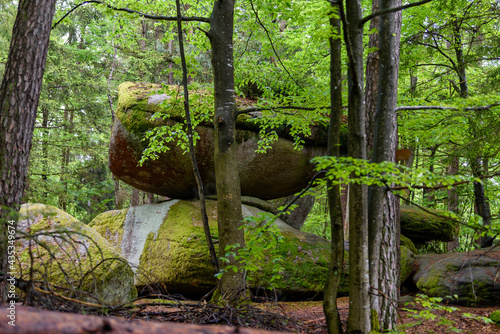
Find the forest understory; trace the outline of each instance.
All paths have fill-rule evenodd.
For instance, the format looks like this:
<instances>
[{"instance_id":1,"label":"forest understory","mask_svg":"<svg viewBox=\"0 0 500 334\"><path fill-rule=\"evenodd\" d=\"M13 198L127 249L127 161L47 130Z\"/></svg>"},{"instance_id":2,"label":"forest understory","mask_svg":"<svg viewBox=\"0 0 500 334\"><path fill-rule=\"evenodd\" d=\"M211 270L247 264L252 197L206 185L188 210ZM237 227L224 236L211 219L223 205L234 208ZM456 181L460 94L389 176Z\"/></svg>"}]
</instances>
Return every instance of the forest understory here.
<instances>
[{"instance_id":1,"label":"forest understory","mask_svg":"<svg viewBox=\"0 0 500 334\"><path fill-rule=\"evenodd\" d=\"M230 327L234 327L237 333L241 327L258 329L250 333L262 333L258 330L282 332L322 334L327 333L326 323L321 301L285 302L270 302L254 303L237 316L234 309L215 306L207 303L203 304L196 301L175 301L176 306L157 300L148 300L140 300L135 303L135 308L109 311L103 322L108 325L108 332L113 333L131 332L143 333L167 330L177 333L199 333L202 329L204 333L231 333ZM500 309L500 307L493 307L477 308L453 305L456 309L451 312L435 308L426 312L425 308L420 305L407 305L398 307L398 330L390 333L448 333L452 332L489 334L500 333L500 327L493 324L486 324L480 317L488 317L490 313ZM37 328L37 323L48 321L54 316L37 309L25 307L20 316L28 314L19 328L20 330ZM44 333L63 333L67 332L68 321L63 321L61 315L56 317L58 324L51 323L49 327L43 326ZM340 315L345 332L347 323L349 297L342 297L337 300ZM98 322L94 319L74 317L69 322L76 328L87 330L88 324L93 323L96 327ZM184 327L162 327L161 323L171 323L186 324ZM211 326L195 329L189 325L223 325L223 327L217 326ZM67 305L60 305L58 310L63 312L67 309ZM421 317L414 317L415 313L408 310L416 311ZM91 311L79 312L89 314L96 313ZM445 308L451 305L439 304ZM139 323L135 320L146 320ZM430 320L433 314L435 319ZM105 320L111 318L115 321Z\"/></svg>"}]
</instances>

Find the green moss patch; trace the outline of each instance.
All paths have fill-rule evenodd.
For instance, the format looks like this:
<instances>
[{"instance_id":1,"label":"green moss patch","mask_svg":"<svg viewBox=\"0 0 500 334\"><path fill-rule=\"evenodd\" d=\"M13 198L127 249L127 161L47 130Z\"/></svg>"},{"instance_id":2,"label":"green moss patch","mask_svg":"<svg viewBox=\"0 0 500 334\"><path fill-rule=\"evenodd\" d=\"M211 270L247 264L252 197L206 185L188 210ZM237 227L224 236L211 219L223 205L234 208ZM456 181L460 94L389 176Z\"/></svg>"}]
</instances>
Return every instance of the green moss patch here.
<instances>
[{"instance_id":1,"label":"green moss patch","mask_svg":"<svg viewBox=\"0 0 500 334\"><path fill-rule=\"evenodd\" d=\"M140 255L139 267L136 273L136 284L140 290L149 284L162 286L171 293L180 293L186 295L200 295L209 291L215 286L216 282L207 247L197 201L179 201L169 207L167 214L160 208L167 204L163 203L150 206L151 211L164 213L163 223L155 230L140 231L148 234ZM277 224L286 240L279 246L278 253L285 258L283 277L275 286L280 292L296 298L309 298L322 295L329 264L330 242L315 235L298 231L278 220ZM90 224L101 233L107 233L108 238L113 235L111 226L124 226L123 222L131 212L129 211L124 217L112 212L98 217ZM264 264L259 272L252 273L251 281L254 289L267 289L272 275L272 258ZM216 243L218 238L217 225L217 201L207 201L207 213L212 236ZM243 206L244 216L255 215L263 211L253 207ZM343 294L347 291L346 278L341 288ZM119 236L124 234L119 227L115 234ZM131 236L137 233L131 230ZM136 216L137 222L142 220Z\"/></svg>"},{"instance_id":2,"label":"green moss patch","mask_svg":"<svg viewBox=\"0 0 500 334\"><path fill-rule=\"evenodd\" d=\"M137 296L137 292L133 284L133 273L130 267L101 235L72 216L52 206L40 204L24 204L21 209L18 227L20 231L28 233L29 239L21 239L18 244L18 264L21 277L27 279L32 271L35 279L45 281L55 286L63 287L60 292L70 297L77 298L109 305L120 305L128 302Z\"/></svg>"},{"instance_id":3,"label":"green moss patch","mask_svg":"<svg viewBox=\"0 0 500 334\"><path fill-rule=\"evenodd\" d=\"M459 230L459 226L458 222L446 217L447 211L428 209L429 213L415 206L401 206L401 233L403 234L414 242L424 242L434 240L438 240L446 242L453 241L458 234Z\"/></svg>"}]
</instances>

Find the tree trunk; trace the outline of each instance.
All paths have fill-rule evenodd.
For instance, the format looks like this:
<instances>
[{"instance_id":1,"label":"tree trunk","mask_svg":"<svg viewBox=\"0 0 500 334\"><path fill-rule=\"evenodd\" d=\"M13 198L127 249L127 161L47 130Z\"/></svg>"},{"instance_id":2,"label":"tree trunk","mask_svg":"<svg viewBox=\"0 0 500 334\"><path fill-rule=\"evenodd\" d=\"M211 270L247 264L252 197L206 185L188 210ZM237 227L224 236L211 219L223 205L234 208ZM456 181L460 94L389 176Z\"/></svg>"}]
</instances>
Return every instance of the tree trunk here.
<instances>
[{"instance_id":1,"label":"tree trunk","mask_svg":"<svg viewBox=\"0 0 500 334\"><path fill-rule=\"evenodd\" d=\"M369 245L371 298L372 324L379 322L381 327L385 329L392 329L396 327L397 313L397 305L399 286L399 239L398 212L399 208L395 196L384 187L371 186L369 192ZM373 150L371 162L378 163L385 161L395 162L395 154L397 143L397 114L395 110L397 103L397 86L399 67L399 52L401 21L401 12L397 12L380 16L379 37L379 58L378 101L376 110L373 143ZM380 0L380 10L401 6L401 0Z\"/></svg>"},{"instance_id":2,"label":"tree trunk","mask_svg":"<svg viewBox=\"0 0 500 334\"><path fill-rule=\"evenodd\" d=\"M458 193L456 186L448 190L448 195L447 210L458 214L459 212L458 206L459 202ZM459 158L456 156L452 156L450 165L448 171L447 175L454 175L458 173L459 169ZM458 233L454 241L447 243L447 252L451 252L459 247L459 240Z\"/></svg>"},{"instance_id":3,"label":"tree trunk","mask_svg":"<svg viewBox=\"0 0 500 334\"><path fill-rule=\"evenodd\" d=\"M135 206L136 206L140 205L140 201L139 190L135 188L133 188L132 191L130 203L130 207Z\"/></svg>"},{"instance_id":4,"label":"tree trunk","mask_svg":"<svg viewBox=\"0 0 500 334\"><path fill-rule=\"evenodd\" d=\"M490 209L484 188L483 183L475 181L474 184L474 188L475 206L476 206L478 215L482 218L483 224L486 228L491 225L491 214ZM469 161L472 171L474 177L480 178L483 174L481 166L481 161L480 157L475 159L470 159ZM491 246L495 238L496 237L488 236L490 235L480 236L480 244L481 248L485 248Z\"/></svg>"},{"instance_id":5,"label":"tree trunk","mask_svg":"<svg viewBox=\"0 0 500 334\"><path fill-rule=\"evenodd\" d=\"M62 149L61 160L61 172L59 180L62 185L63 185L64 193L60 194L59 199L59 208L66 212L67 208L67 193L68 187L67 180L67 170L69 165L70 159L70 147L65 145ZM73 132L73 127L74 111L72 110L69 112L65 110L63 118L63 130L70 134Z\"/></svg>"},{"instance_id":6,"label":"tree trunk","mask_svg":"<svg viewBox=\"0 0 500 334\"><path fill-rule=\"evenodd\" d=\"M46 334L64 334L68 333L123 334L127 333L142 334L191 334L195 333L202 334L272 334L272 332L264 330L229 326L203 325L181 323L148 321L139 319L130 320L118 317L99 316L78 314L73 313L43 310L17 305L15 311L16 318L14 322L15 326L8 323L12 321L7 317L0 322L0 333L7 334L29 333ZM0 303L0 307L4 310L3 314L7 316L10 305ZM278 334L282 332L275 332Z\"/></svg>"},{"instance_id":7,"label":"tree trunk","mask_svg":"<svg viewBox=\"0 0 500 334\"><path fill-rule=\"evenodd\" d=\"M314 205L315 201L315 196L311 195L307 195L297 199L292 203L298 206L289 214L284 214L280 216L283 221L290 226L298 230L301 229L307 217ZM288 197L282 205L286 207L289 204L295 199L295 195L291 195L293 196Z\"/></svg>"},{"instance_id":8,"label":"tree trunk","mask_svg":"<svg viewBox=\"0 0 500 334\"><path fill-rule=\"evenodd\" d=\"M349 308L348 333L368 333L370 329L370 300L369 296L368 235L367 206L367 186L352 183L349 192L349 232L350 240L349 263L349 295L350 299ZM347 1L346 6L346 18L349 23L347 27L344 26L350 49L348 49L349 58L348 77L348 151L350 156L356 159L366 159L365 105L363 87L363 27L361 23L362 13L360 1Z\"/></svg>"},{"instance_id":9,"label":"tree trunk","mask_svg":"<svg viewBox=\"0 0 500 334\"><path fill-rule=\"evenodd\" d=\"M48 194L47 189L49 189L48 179L49 169L48 167L49 165L48 142L50 137L49 132L48 126L49 110L47 107L42 107L42 122L41 126L42 130L42 162L43 166L42 168L43 174L42 172L43 187L44 191L43 193L43 197L47 202Z\"/></svg>"},{"instance_id":10,"label":"tree trunk","mask_svg":"<svg viewBox=\"0 0 500 334\"><path fill-rule=\"evenodd\" d=\"M328 331L331 334L336 334L343 333L342 329L342 325L336 301L338 289L340 284L343 269L344 251L344 237L340 185L334 185L328 184L328 202L331 225L331 250L330 265L327 279L325 287L325 293L323 301L323 305ZM342 116L342 79L341 46L342 42L340 37L329 37L331 53L330 60L330 102L331 108L328 140L327 155L339 157L341 116ZM340 20L335 18L330 18L330 25L340 36ZM339 6L332 3L332 6L337 7Z\"/></svg>"},{"instance_id":11,"label":"tree trunk","mask_svg":"<svg viewBox=\"0 0 500 334\"><path fill-rule=\"evenodd\" d=\"M219 255L225 254L227 246L238 244L242 247L244 246L244 236L242 227L242 214L240 180L238 171L237 148L235 137L235 128L237 112L235 100L234 72L233 63L233 48L234 0L220 0L215 2L210 20L210 29L208 33L212 50L212 65L214 77L215 107L214 119L215 147L214 157L218 210ZM217 296L232 302L246 297L246 286L244 269L240 268L237 272L227 272L223 274L218 287ZM238 265L233 257L229 257L229 263L220 261L220 268L223 269L229 265Z\"/></svg>"},{"instance_id":12,"label":"tree trunk","mask_svg":"<svg viewBox=\"0 0 500 334\"><path fill-rule=\"evenodd\" d=\"M372 153L374 136L373 136L377 103L379 78L379 32L370 34L369 39L369 48L372 49L377 48L368 54L366 64L366 78L365 93L366 115L367 152L367 157L370 158ZM380 22L380 17L376 16L370 22L370 30L377 29L378 32ZM372 5L372 12L378 11L380 6L380 0L373 0Z\"/></svg>"},{"instance_id":13,"label":"tree trunk","mask_svg":"<svg viewBox=\"0 0 500 334\"><path fill-rule=\"evenodd\" d=\"M433 207L435 207L435 202L434 204L435 199L434 194L434 190L432 189L428 189L424 188L423 191L423 196L426 201L426 206ZM431 152L429 157L430 163L429 171L434 174L434 161L436 153L438 146L434 146L429 148L430 152Z\"/></svg>"},{"instance_id":14,"label":"tree trunk","mask_svg":"<svg viewBox=\"0 0 500 334\"><path fill-rule=\"evenodd\" d=\"M0 194L0 225L3 231L0 237L1 271L8 272L6 259L7 249L7 225L11 220L15 226L17 220L17 214L25 184L36 114L45 66L52 20L55 8L55 0L20 0L7 61L0 90ZM5 279L0 289L0 298L4 301L5 293Z\"/></svg>"},{"instance_id":15,"label":"tree trunk","mask_svg":"<svg viewBox=\"0 0 500 334\"><path fill-rule=\"evenodd\" d=\"M463 46L461 36L461 29L460 22L456 18L452 20L453 33L453 37L454 41L453 48L454 48L457 61L457 66L456 71L459 78L460 96L463 98L468 98L469 93L468 92L468 84L466 74L466 63L464 57Z\"/></svg>"}]
</instances>

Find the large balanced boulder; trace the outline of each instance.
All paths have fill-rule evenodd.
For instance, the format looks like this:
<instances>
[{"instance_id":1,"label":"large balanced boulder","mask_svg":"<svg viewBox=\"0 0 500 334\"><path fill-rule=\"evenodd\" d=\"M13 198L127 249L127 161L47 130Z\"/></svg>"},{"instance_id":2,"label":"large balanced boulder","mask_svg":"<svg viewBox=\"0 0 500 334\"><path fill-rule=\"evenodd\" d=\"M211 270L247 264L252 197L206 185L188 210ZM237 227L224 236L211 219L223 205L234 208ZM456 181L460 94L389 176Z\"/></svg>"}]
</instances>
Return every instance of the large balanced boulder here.
<instances>
[{"instance_id":1,"label":"large balanced boulder","mask_svg":"<svg viewBox=\"0 0 500 334\"><path fill-rule=\"evenodd\" d=\"M158 284L164 287L171 293L180 293L186 296L200 296L210 291L217 283L210 260L202 224L198 201L172 200L158 204L148 204L127 209L105 212L97 217L89 224L120 250L122 255L136 267L136 285L140 289L148 284ZM278 219L275 223L279 228L285 240L278 247L278 253L284 257L282 278L274 284L278 292L294 298L304 298L322 294L329 264L330 242L316 235L295 230ZM251 281L254 288L266 288L273 269L264 264L260 273L254 273ZM212 237L218 240L217 223L217 201L207 201L207 211ZM243 204L243 215L247 217L257 215L263 211ZM347 284L343 284L343 289L347 290ZM272 258L268 264L272 267Z\"/></svg>"},{"instance_id":2,"label":"large balanced boulder","mask_svg":"<svg viewBox=\"0 0 500 334\"><path fill-rule=\"evenodd\" d=\"M431 209L426 209L426 211L415 206L402 206L400 211L401 227L401 233L413 241L413 242L422 244L428 241L437 240L445 242L453 241L457 237L459 230L459 224L458 222L447 217L447 211Z\"/></svg>"},{"instance_id":3,"label":"large balanced boulder","mask_svg":"<svg viewBox=\"0 0 500 334\"><path fill-rule=\"evenodd\" d=\"M178 199L192 199L196 197L197 189L189 156L177 139L165 143L169 150L159 154L157 159L147 161L140 167L138 163L149 142L146 133L152 129L165 126L172 127L184 120L183 101L173 89L168 93L159 94L154 93L162 87L158 85L126 82L119 86L116 118L110 142L109 157L109 167L113 174L119 179L141 190ZM295 149L293 140L290 139L290 131L284 127L276 130L280 136L265 153L257 153L259 134L258 128L248 115L240 115L237 123L236 140L238 144L238 166L240 177L242 195L252 196L267 199L283 197L290 195L305 187L314 175L314 166L310 161L313 157L326 154L326 128L318 127L312 128L312 134L304 139L306 144L301 150ZM198 166L207 194L215 194L214 149L214 133L210 116L204 115L204 119L196 129L199 136L195 149ZM211 101L201 92L190 93L190 102L194 105L193 110L212 110ZM152 117L156 112L160 112L164 117Z\"/></svg>"},{"instance_id":4,"label":"large balanced boulder","mask_svg":"<svg viewBox=\"0 0 500 334\"><path fill-rule=\"evenodd\" d=\"M49 205L39 204L25 204L21 207L18 225L18 231L21 236L17 245L17 265L22 278L29 279L32 271L35 279L50 283L50 289L55 290L69 297L82 299L95 303L114 306L125 304L137 297L137 291L134 285L134 275L129 265L110 244L101 235L72 216L61 210ZM25 232L28 237L22 237ZM57 287L64 287L60 291Z\"/></svg>"},{"instance_id":5,"label":"large balanced boulder","mask_svg":"<svg viewBox=\"0 0 500 334\"><path fill-rule=\"evenodd\" d=\"M500 247L494 246L489 248L469 252L445 254L432 254L418 255L416 258L416 271L412 278L413 282L421 292L432 297L440 297L445 298L449 296L457 296L458 298L451 301L472 306L500 305L500 278L498 274L500 266Z\"/></svg>"}]
</instances>

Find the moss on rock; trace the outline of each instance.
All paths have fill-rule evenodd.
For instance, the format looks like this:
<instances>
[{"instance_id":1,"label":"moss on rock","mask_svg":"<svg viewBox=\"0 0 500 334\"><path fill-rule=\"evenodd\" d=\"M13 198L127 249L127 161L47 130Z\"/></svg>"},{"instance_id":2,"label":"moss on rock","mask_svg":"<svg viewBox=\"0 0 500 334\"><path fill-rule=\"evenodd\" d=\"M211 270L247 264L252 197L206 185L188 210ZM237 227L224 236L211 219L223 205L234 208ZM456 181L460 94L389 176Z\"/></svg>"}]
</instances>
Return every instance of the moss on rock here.
<instances>
[{"instance_id":1,"label":"moss on rock","mask_svg":"<svg viewBox=\"0 0 500 334\"><path fill-rule=\"evenodd\" d=\"M142 249L137 248L140 252L140 258L136 281L139 290L147 284L160 284L170 292L181 293L187 296L204 294L212 289L216 283L207 248L197 201L177 201L165 209L169 202L149 206L152 210L162 216L163 222L153 230L149 230L136 226L148 235ZM315 235L298 231L279 220L276 223L285 239L277 251L285 258L283 279L275 285L279 292L295 298L304 298L322 294L329 264L330 245L328 241ZM133 213L130 208L126 214L105 213L95 218L90 224L94 228L110 238L110 242L117 244L119 239L123 243L125 220ZM253 274L254 288L266 288L272 271L272 261L262 267L262 271ZM217 201L207 201L207 213L213 239L218 240L217 225ZM257 215L263 211L253 207L243 206L244 216ZM344 295L347 291L347 283L340 288ZM140 221L140 217L136 215L135 220ZM116 231L116 234L110 233L106 231ZM131 236L135 233L132 229Z\"/></svg>"},{"instance_id":2,"label":"moss on rock","mask_svg":"<svg viewBox=\"0 0 500 334\"><path fill-rule=\"evenodd\" d=\"M184 117L182 92L176 87L126 82L119 86L118 105L110 143L109 158L109 166L111 171L117 178L138 189L178 199L191 199L196 197L196 183L192 173L190 159L176 139L164 144L168 151L160 153L155 161L149 160L139 167L138 163L149 143L146 133L155 128L176 126ZM236 141L238 145L238 159L242 194L267 199L284 197L297 192L307 185L314 174L314 166L309 160L325 153L327 128L321 125L311 127L311 135L304 138L305 144L301 150L296 150L291 134L292 130L284 125L276 129L279 137L265 154L256 154L260 137L258 124L249 121L259 119L244 115L240 115L237 122ZM215 172L213 167L214 147L213 141L214 131L212 122L213 112L212 96L201 90L190 92L190 102L196 118L200 123L195 129L200 137L194 150L203 182L209 194L215 194ZM152 118L157 111L162 117Z\"/></svg>"},{"instance_id":3,"label":"moss on rock","mask_svg":"<svg viewBox=\"0 0 500 334\"><path fill-rule=\"evenodd\" d=\"M414 270L415 256L415 254L406 246L402 244L401 247L400 270L400 282L403 283L410 277Z\"/></svg>"},{"instance_id":4,"label":"moss on rock","mask_svg":"<svg viewBox=\"0 0 500 334\"><path fill-rule=\"evenodd\" d=\"M500 327L500 310L496 310L491 313L489 317L496 325Z\"/></svg>"},{"instance_id":5,"label":"moss on rock","mask_svg":"<svg viewBox=\"0 0 500 334\"><path fill-rule=\"evenodd\" d=\"M133 273L129 265L124 260L119 258L119 253L98 233L68 214L50 205L38 204L25 204L21 207L18 227L19 231L25 232L34 240L31 242L25 238L19 240L18 266L22 277L28 279L32 267L35 279L40 280L46 280L51 284L64 287L61 293L74 297L113 306L119 305L129 302L138 295L133 283ZM31 258L34 259L31 267Z\"/></svg>"},{"instance_id":6,"label":"moss on rock","mask_svg":"<svg viewBox=\"0 0 500 334\"><path fill-rule=\"evenodd\" d=\"M500 305L500 285L495 280L497 269L500 264L500 250L492 248L489 250L480 250L471 252L434 255L419 255L416 257L417 269L412 279L420 291L432 297L440 297L444 298L455 295L459 298L451 301L461 304L474 306L485 305Z\"/></svg>"},{"instance_id":7,"label":"moss on rock","mask_svg":"<svg viewBox=\"0 0 500 334\"><path fill-rule=\"evenodd\" d=\"M414 243L408 238L402 235L401 234L400 239L401 245L407 247L413 254L418 255L419 253Z\"/></svg>"},{"instance_id":8,"label":"moss on rock","mask_svg":"<svg viewBox=\"0 0 500 334\"><path fill-rule=\"evenodd\" d=\"M428 209L429 213L415 206L401 206L401 233L403 234L414 242L424 242L434 240L449 242L454 240L458 234L459 230L459 226L458 222L446 217L447 211Z\"/></svg>"}]
</instances>

